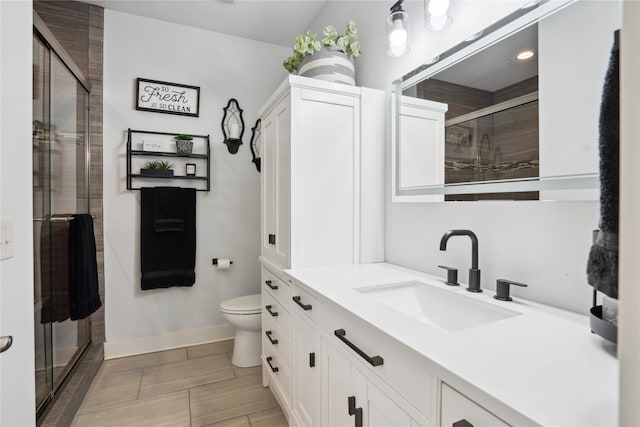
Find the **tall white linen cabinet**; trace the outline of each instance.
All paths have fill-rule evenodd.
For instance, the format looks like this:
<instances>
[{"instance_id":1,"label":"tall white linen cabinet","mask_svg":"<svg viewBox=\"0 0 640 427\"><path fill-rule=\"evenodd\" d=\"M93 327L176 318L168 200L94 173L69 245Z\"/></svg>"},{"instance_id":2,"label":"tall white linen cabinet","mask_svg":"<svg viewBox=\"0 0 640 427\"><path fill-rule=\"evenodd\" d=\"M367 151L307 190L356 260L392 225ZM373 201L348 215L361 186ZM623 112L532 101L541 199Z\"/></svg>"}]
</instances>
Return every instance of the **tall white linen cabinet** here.
<instances>
[{"instance_id":1,"label":"tall white linen cabinet","mask_svg":"<svg viewBox=\"0 0 640 427\"><path fill-rule=\"evenodd\" d=\"M310 342L305 341L304 320L296 320L294 298L300 296L282 270L336 264L380 262L384 260L384 200L385 178L384 148L385 132L385 94L381 91L290 75L279 87L260 111L261 127L261 181L262 191L261 242L263 325L263 384L270 387L288 418L294 408L294 394L308 398L316 392L313 383L321 380L317 369L302 373L311 363L296 364L296 348L300 348L300 357L308 358ZM299 416L308 419L302 424L313 424L312 419L319 419L315 409L308 411L300 401ZM309 384L296 381L304 374ZM303 305L298 297L297 305Z\"/></svg>"}]
</instances>

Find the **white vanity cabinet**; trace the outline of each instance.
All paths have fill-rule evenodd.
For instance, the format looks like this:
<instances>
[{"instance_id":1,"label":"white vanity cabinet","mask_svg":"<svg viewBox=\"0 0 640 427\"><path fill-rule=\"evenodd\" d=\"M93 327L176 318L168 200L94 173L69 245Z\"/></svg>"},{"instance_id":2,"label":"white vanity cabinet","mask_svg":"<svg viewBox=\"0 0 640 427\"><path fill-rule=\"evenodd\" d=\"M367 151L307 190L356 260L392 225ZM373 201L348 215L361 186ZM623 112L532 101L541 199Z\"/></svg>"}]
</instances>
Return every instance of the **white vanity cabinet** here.
<instances>
[{"instance_id":1,"label":"white vanity cabinet","mask_svg":"<svg viewBox=\"0 0 640 427\"><path fill-rule=\"evenodd\" d=\"M440 427L508 427L508 424L487 410L442 381L441 386L441 394Z\"/></svg>"},{"instance_id":2,"label":"white vanity cabinet","mask_svg":"<svg viewBox=\"0 0 640 427\"><path fill-rule=\"evenodd\" d=\"M384 93L378 90L356 87L296 76L289 76L267 102L260 112L262 127L262 256L285 268L338 264L382 261L384 257L383 241L384 185Z\"/></svg>"}]
</instances>

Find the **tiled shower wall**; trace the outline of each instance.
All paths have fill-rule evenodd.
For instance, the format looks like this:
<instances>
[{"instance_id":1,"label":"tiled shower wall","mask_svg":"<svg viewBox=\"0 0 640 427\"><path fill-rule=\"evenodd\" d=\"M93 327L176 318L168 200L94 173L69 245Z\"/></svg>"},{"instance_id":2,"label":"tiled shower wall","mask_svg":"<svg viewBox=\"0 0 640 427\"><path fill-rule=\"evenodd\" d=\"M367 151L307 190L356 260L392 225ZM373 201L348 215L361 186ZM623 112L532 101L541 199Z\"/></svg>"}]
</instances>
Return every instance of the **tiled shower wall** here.
<instances>
[{"instance_id":1,"label":"tiled shower wall","mask_svg":"<svg viewBox=\"0 0 640 427\"><path fill-rule=\"evenodd\" d=\"M90 150L90 209L94 219L94 227L96 242L100 297L104 305L104 260L103 214L102 165L102 121L103 89L102 85L103 75L103 39L104 19L103 8L73 1L47 0L34 0L34 9L52 32L83 73L91 85L91 91L89 101L90 115L89 136ZM91 316L92 343L100 345L105 341L104 306Z\"/></svg>"}]
</instances>

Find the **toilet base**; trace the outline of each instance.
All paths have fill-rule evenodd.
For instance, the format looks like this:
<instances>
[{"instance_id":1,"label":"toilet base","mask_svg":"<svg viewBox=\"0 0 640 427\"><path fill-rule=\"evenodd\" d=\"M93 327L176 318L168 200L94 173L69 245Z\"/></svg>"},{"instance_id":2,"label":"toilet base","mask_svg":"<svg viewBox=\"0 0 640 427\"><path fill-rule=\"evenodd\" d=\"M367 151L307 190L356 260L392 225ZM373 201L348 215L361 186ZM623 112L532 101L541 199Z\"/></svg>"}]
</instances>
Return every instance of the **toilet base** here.
<instances>
[{"instance_id":1,"label":"toilet base","mask_svg":"<svg viewBox=\"0 0 640 427\"><path fill-rule=\"evenodd\" d=\"M252 367L261 365L261 331L236 330L235 337L232 359L232 364L238 367Z\"/></svg>"}]
</instances>

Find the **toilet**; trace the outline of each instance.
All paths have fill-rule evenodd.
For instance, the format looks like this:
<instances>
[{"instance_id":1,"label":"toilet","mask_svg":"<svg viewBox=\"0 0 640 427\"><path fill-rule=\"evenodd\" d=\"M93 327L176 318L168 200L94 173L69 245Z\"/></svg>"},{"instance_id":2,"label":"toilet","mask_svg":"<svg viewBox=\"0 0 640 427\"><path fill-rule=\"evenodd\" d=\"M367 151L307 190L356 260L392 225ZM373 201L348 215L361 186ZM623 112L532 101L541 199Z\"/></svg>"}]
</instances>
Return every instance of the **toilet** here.
<instances>
[{"instance_id":1,"label":"toilet","mask_svg":"<svg viewBox=\"0 0 640 427\"><path fill-rule=\"evenodd\" d=\"M261 294L250 295L233 298L225 301L220 304L220 309L226 319L235 329L235 339L232 360L232 364L239 367L249 367L261 365Z\"/></svg>"}]
</instances>

